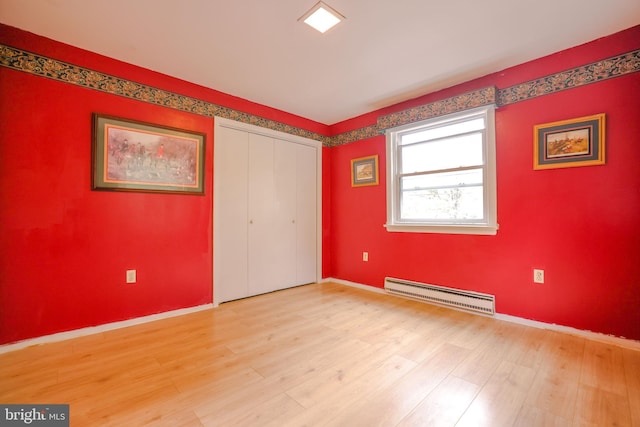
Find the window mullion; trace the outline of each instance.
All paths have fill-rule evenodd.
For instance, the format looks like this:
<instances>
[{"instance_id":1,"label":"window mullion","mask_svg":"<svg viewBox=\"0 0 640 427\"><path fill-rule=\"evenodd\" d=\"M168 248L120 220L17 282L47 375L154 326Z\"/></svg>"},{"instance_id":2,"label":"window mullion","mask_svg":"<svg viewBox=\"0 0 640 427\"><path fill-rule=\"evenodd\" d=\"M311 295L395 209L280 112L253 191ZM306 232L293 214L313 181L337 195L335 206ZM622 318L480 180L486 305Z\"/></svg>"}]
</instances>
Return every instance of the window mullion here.
<instances>
[{"instance_id":1,"label":"window mullion","mask_svg":"<svg viewBox=\"0 0 640 427\"><path fill-rule=\"evenodd\" d=\"M462 188L483 187L482 183L475 183L471 184L456 184L448 185L430 186L414 188L402 189L399 191L404 192L417 191L430 190L445 189Z\"/></svg>"},{"instance_id":2,"label":"window mullion","mask_svg":"<svg viewBox=\"0 0 640 427\"><path fill-rule=\"evenodd\" d=\"M471 166L467 166L463 167L442 169L429 171L425 171L406 173L400 173L396 174L401 178L405 177L420 176L425 175L446 173L451 172L471 170L480 169L484 169L484 165L473 165Z\"/></svg>"}]
</instances>

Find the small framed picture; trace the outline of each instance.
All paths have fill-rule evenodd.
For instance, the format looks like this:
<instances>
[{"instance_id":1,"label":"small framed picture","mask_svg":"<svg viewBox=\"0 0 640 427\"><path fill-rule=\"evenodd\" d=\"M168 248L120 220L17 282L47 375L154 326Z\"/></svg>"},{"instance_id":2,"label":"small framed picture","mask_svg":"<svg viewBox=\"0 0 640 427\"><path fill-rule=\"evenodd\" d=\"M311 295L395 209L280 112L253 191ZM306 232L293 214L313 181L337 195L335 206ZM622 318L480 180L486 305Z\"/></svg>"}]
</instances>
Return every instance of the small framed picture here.
<instances>
[{"instance_id":1,"label":"small framed picture","mask_svg":"<svg viewBox=\"0 0 640 427\"><path fill-rule=\"evenodd\" d=\"M605 164L605 113L589 116L538 125L534 126L534 169L545 169L600 165Z\"/></svg>"},{"instance_id":2,"label":"small framed picture","mask_svg":"<svg viewBox=\"0 0 640 427\"><path fill-rule=\"evenodd\" d=\"M351 160L351 179L352 187L378 185L379 182L378 177L378 155L373 155L371 156L362 157Z\"/></svg>"},{"instance_id":3,"label":"small framed picture","mask_svg":"<svg viewBox=\"0 0 640 427\"><path fill-rule=\"evenodd\" d=\"M92 186L94 190L153 192L204 195L204 164L205 134L98 114L93 114L93 155Z\"/></svg>"}]
</instances>

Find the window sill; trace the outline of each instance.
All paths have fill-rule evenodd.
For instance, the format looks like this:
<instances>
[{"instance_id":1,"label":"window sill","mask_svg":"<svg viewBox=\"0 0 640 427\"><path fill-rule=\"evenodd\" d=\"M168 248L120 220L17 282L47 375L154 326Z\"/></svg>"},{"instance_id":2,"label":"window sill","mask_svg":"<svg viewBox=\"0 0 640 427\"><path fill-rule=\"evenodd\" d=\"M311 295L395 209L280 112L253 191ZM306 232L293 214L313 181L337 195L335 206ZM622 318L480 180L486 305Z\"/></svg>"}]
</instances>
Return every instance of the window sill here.
<instances>
[{"instance_id":1,"label":"window sill","mask_svg":"<svg viewBox=\"0 0 640 427\"><path fill-rule=\"evenodd\" d=\"M497 235L498 225L472 225L468 224L454 225L435 225L413 224L385 224L384 226L388 232L402 232L425 233L456 234L485 235Z\"/></svg>"}]
</instances>

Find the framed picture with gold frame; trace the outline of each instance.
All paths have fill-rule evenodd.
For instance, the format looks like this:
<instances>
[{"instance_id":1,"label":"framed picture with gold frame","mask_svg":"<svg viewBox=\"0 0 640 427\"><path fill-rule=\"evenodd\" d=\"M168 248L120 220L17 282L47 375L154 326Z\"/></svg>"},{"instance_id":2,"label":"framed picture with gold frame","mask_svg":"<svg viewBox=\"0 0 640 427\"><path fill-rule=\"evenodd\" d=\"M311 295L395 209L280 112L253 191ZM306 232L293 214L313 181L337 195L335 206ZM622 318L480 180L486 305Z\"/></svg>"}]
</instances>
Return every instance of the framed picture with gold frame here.
<instances>
[{"instance_id":1,"label":"framed picture with gold frame","mask_svg":"<svg viewBox=\"0 0 640 427\"><path fill-rule=\"evenodd\" d=\"M357 158L351 160L351 181L352 187L356 187L378 185L379 181L378 176L378 155L374 155Z\"/></svg>"},{"instance_id":2,"label":"framed picture with gold frame","mask_svg":"<svg viewBox=\"0 0 640 427\"><path fill-rule=\"evenodd\" d=\"M542 124L534 126L534 170L599 165L605 164L605 114L598 114L567 120Z\"/></svg>"},{"instance_id":3,"label":"framed picture with gold frame","mask_svg":"<svg viewBox=\"0 0 640 427\"><path fill-rule=\"evenodd\" d=\"M204 168L205 134L196 132L94 113L93 124L92 189L97 190L149 192L200 195L204 195Z\"/></svg>"}]
</instances>

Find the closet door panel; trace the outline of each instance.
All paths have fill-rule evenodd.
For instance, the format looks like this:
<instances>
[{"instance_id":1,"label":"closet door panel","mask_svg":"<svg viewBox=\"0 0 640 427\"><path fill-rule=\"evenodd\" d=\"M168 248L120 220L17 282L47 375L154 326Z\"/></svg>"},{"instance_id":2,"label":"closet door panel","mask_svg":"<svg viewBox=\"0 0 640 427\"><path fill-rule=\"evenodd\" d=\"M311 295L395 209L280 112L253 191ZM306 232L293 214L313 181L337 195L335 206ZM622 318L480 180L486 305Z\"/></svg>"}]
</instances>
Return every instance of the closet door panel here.
<instances>
[{"instance_id":1,"label":"closet door panel","mask_svg":"<svg viewBox=\"0 0 640 427\"><path fill-rule=\"evenodd\" d=\"M276 139L274 143L274 164L275 196L274 200L275 206L275 214L272 231L273 233L270 248L275 258L274 269L276 289L281 289L297 285L296 276L296 230L297 224L296 213L296 182L297 176L296 159L297 155L296 144Z\"/></svg>"},{"instance_id":2,"label":"closet door panel","mask_svg":"<svg viewBox=\"0 0 640 427\"><path fill-rule=\"evenodd\" d=\"M270 248L273 244L273 228L276 217L275 192L275 180L273 167L274 157L274 146L273 139L258 134L249 134L248 206L249 218L248 252L249 266L248 278L250 295L255 295L272 291L277 288L276 275L274 267L277 261L277 254Z\"/></svg>"},{"instance_id":3,"label":"closet door panel","mask_svg":"<svg viewBox=\"0 0 640 427\"><path fill-rule=\"evenodd\" d=\"M317 204L316 183L317 176L316 165L316 151L313 147L295 144L296 148L296 241L296 285L311 283L316 281L316 255L317 247L316 236L317 232L316 221Z\"/></svg>"},{"instance_id":4,"label":"closet door panel","mask_svg":"<svg viewBox=\"0 0 640 427\"><path fill-rule=\"evenodd\" d=\"M215 230L214 240L216 244L214 251L215 264L214 269L216 301L221 302L247 297L249 293L248 286L247 229L248 143L248 134L242 131L221 127L216 135L215 160L216 179L215 186L215 199L216 203L214 221L218 225Z\"/></svg>"}]
</instances>

